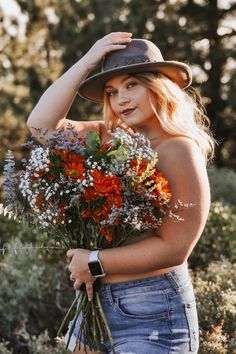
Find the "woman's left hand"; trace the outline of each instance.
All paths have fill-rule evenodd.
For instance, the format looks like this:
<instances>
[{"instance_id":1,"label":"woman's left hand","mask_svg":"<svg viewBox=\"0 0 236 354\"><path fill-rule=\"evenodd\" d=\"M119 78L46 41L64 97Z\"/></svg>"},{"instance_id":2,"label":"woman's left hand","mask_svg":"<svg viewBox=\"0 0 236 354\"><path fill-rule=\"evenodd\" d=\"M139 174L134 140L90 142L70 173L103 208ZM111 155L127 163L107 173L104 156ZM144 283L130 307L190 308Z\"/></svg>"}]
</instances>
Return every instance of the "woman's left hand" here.
<instances>
[{"instance_id":1,"label":"woman's left hand","mask_svg":"<svg viewBox=\"0 0 236 354\"><path fill-rule=\"evenodd\" d=\"M96 278L91 275L88 266L89 254L90 256L91 251L84 249L71 249L67 251L67 255L70 259L70 263L68 267L68 268L70 272L71 273L70 278L74 280L74 287L75 289L79 289L84 282L85 284L87 293L89 301L92 301L93 297L93 284L96 279Z\"/></svg>"}]
</instances>

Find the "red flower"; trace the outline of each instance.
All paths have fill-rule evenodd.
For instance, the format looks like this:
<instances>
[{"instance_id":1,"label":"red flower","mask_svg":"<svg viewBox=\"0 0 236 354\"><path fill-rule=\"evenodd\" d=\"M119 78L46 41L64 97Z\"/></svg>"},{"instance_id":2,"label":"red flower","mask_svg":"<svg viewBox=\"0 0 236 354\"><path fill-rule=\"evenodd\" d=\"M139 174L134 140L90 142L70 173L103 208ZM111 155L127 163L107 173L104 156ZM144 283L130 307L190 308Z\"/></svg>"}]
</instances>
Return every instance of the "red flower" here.
<instances>
[{"instance_id":1,"label":"red flower","mask_svg":"<svg viewBox=\"0 0 236 354\"><path fill-rule=\"evenodd\" d=\"M82 217L84 218L88 218L90 215L90 211L88 210L83 210L82 213Z\"/></svg>"}]
</instances>

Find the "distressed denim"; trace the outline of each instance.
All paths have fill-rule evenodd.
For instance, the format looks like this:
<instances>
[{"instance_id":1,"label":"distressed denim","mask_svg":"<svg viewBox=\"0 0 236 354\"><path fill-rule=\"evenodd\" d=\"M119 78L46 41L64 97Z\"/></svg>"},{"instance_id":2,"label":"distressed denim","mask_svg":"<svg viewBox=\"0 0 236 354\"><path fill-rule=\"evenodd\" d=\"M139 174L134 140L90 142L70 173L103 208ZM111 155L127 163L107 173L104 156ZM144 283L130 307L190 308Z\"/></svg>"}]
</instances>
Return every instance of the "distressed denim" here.
<instances>
[{"instance_id":1,"label":"distressed denim","mask_svg":"<svg viewBox=\"0 0 236 354\"><path fill-rule=\"evenodd\" d=\"M175 354L197 354L199 344L198 321L195 298L191 281L186 263L174 270L164 274L156 276L138 280L102 285L99 291L102 306L111 330L116 354ZM79 319L70 342L69 349L74 352L78 332L81 319ZM101 345L101 354L113 354L107 339Z\"/></svg>"}]
</instances>

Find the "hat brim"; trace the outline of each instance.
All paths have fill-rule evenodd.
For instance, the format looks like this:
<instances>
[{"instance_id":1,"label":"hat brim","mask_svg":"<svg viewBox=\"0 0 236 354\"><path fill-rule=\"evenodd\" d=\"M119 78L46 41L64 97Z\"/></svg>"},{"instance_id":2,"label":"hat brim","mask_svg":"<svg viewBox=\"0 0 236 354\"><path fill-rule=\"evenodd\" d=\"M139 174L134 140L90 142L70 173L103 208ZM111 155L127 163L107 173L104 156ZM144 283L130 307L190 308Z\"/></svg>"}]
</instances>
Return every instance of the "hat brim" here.
<instances>
[{"instance_id":1,"label":"hat brim","mask_svg":"<svg viewBox=\"0 0 236 354\"><path fill-rule=\"evenodd\" d=\"M81 97L94 102L103 103L104 97L104 86L106 82L114 77L125 73L130 74L140 72L151 72L160 73L168 77L169 79L178 84L179 87L183 89L187 88L192 82L192 76L190 67L186 64L181 62L175 61L159 61L161 62L147 63L142 63L134 64L129 66L125 66L117 68L100 73L94 75L83 81L78 90L78 93Z\"/></svg>"}]
</instances>

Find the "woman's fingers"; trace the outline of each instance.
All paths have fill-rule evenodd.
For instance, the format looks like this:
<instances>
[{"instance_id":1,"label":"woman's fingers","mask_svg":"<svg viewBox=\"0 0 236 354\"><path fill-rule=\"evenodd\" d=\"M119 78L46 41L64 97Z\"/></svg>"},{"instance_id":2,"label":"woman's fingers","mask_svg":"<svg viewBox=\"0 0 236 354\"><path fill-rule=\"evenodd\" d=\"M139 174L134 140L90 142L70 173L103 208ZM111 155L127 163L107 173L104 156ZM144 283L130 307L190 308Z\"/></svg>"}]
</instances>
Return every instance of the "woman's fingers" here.
<instances>
[{"instance_id":1,"label":"woman's fingers","mask_svg":"<svg viewBox=\"0 0 236 354\"><path fill-rule=\"evenodd\" d=\"M93 282L87 282L85 283L86 287L87 294L89 301L92 301L93 297ZM81 285L84 283L82 282L81 281L77 279L76 278L75 282L73 278L74 284L74 289L80 289Z\"/></svg>"},{"instance_id":2,"label":"woman's fingers","mask_svg":"<svg viewBox=\"0 0 236 354\"><path fill-rule=\"evenodd\" d=\"M107 41L107 44L119 44L126 43L130 43L132 39L130 38L115 38L115 39Z\"/></svg>"},{"instance_id":3,"label":"woman's fingers","mask_svg":"<svg viewBox=\"0 0 236 354\"><path fill-rule=\"evenodd\" d=\"M128 32L112 32L110 33L103 37L103 38L116 37L131 37L132 35L132 33Z\"/></svg>"},{"instance_id":4,"label":"woman's fingers","mask_svg":"<svg viewBox=\"0 0 236 354\"><path fill-rule=\"evenodd\" d=\"M130 43L132 39L131 36L117 36L119 35L115 36L116 35L112 36L111 36L107 38L103 38L102 40L104 40L105 44L106 45L115 44Z\"/></svg>"},{"instance_id":5,"label":"woman's fingers","mask_svg":"<svg viewBox=\"0 0 236 354\"><path fill-rule=\"evenodd\" d=\"M92 301L93 297L93 283L89 283L91 282L87 283L86 284L86 289L89 301Z\"/></svg>"},{"instance_id":6,"label":"woman's fingers","mask_svg":"<svg viewBox=\"0 0 236 354\"><path fill-rule=\"evenodd\" d=\"M83 283L78 279L77 278L74 282L74 289L79 289Z\"/></svg>"},{"instance_id":7,"label":"woman's fingers","mask_svg":"<svg viewBox=\"0 0 236 354\"><path fill-rule=\"evenodd\" d=\"M98 40L90 49L83 58L84 58L85 67L90 71L95 69L101 62L101 61L108 52L121 49L124 49L129 42L130 44L132 33L126 32L113 32Z\"/></svg>"}]
</instances>

